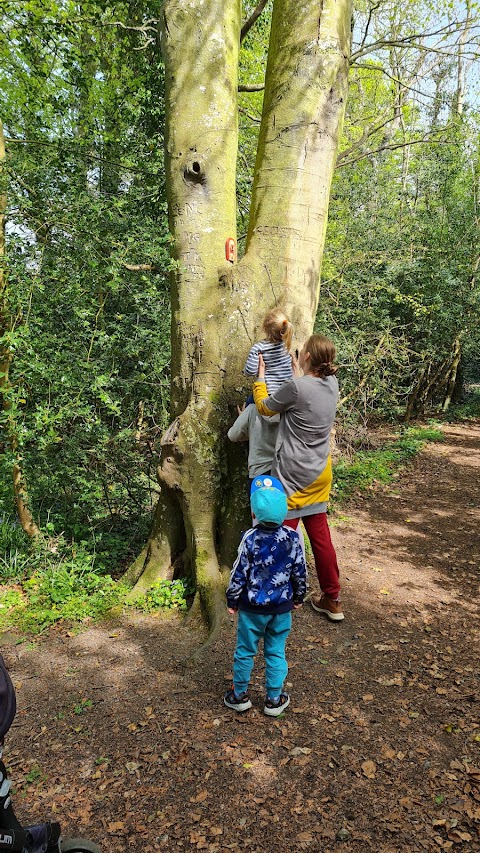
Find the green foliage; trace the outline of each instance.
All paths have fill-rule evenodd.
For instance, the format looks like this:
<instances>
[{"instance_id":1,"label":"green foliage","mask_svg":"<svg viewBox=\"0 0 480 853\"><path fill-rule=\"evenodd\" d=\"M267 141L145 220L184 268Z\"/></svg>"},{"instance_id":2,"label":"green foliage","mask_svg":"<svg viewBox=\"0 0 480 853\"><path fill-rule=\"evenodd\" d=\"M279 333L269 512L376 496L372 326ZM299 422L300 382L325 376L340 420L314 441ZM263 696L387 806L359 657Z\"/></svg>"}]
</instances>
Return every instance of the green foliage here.
<instances>
[{"instance_id":1,"label":"green foliage","mask_svg":"<svg viewBox=\"0 0 480 853\"><path fill-rule=\"evenodd\" d=\"M105 615L113 606L123 602L128 589L123 583L114 581L110 575L100 575L93 567L94 557L79 546L68 546L61 539L48 547L43 543L34 545L29 552L24 552L21 559L13 563L19 572L16 576L10 575L10 584L3 586L0 592L0 629L16 627L23 631L37 633L62 620L76 622Z\"/></svg>"},{"instance_id":2,"label":"green foliage","mask_svg":"<svg viewBox=\"0 0 480 853\"><path fill-rule=\"evenodd\" d=\"M2 294L1 316L10 318L6 328L0 328L0 348L12 353L7 413L0 414L0 428L14 434L33 516L42 529L82 542L95 556L95 566L118 573L132 559L145 539L156 495L157 437L168 421L170 342L169 274L172 267L166 210L163 161L163 66L157 39L148 40L140 25L158 15L156 4L124 2L111 7L87 0L79 17L75 4L32 0L27 6L6 1L0 28L0 87L5 96L1 117L5 128L7 156L2 182L8 200L7 245L8 288ZM0 474L11 480L13 455L6 444L0 463ZM11 510L0 498L0 514Z\"/></svg>"},{"instance_id":3,"label":"green foliage","mask_svg":"<svg viewBox=\"0 0 480 853\"><path fill-rule=\"evenodd\" d=\"M193 593L193 589L191 583L188 579L181 578L173 581L163 580L157 581L145 595L137 598L132 602L133 606L146 612L151 612L161 608L166 609L176 609L182 611L187 610L187 597Z\"/></svg>"},{"instance_id":4,"label":"green foliage","mask_svg":"<svg viewBox=\"0 0 480 853\"><path fill-rule=\"evenodd\" d=\"M85 698L81 698L79 702L75 704L73 710L74 714L79 715L83 714L87 710L93 707L93 703L91 699Z\"/></svg>"},{"instance_id":5,"label":"green foliage","mask_svg":"<svg viewBox=\"0 0 480 853\"><path fill-rule=\"evenodd\" d=\"M335 339L342 368L339 375L344 399L341 419L417 417L428 407L448 406L450 381L458 392L464 375L477 382L469 367L480 361L478 247L480 238L476 198L479 173L478 113L472 108L479 80L467 74L466 100L461 115L457 111L458 67L451 62L455 33L442 32L434 64L428 53L428 28L434 26L432 15L449 17L446 3L433 8L431 3L417 0L402 7L394 4L388 10L361 3L357 10L353 52L363 52L353 64L343 139L332 192L317 329ZM405 37L412 32L423 49L392 50L389 44L392 31ZM458 348L461 353L461 368L454 366ZM376 42L377 49L368 54L368 42ZM466 35L477 41L472 29ZM478 27L478 9L473 12Z\"/></svg>"},{"instance_id":6,"label":"green foliage","mask_svg":"<svg viewBox=\"0 0 480 853\"><path fill-rule=\"evenodd\" d=\"M46 778L39 766L35 764L25 775L25 783L31 784L39 781Z\"/></svg>"},{"instance_id":7,"label":"green foliage","mask_svg":"<svg viewBox=\"0 0 480 853\"><path fill-rule=\"evenodd\" d=\"M356 493L363 492L372 487L375 483L389 483L398 470L412 459L422 449L426 442L441 441L443 437L442 431L433 426L428 427L413 427L405 429L398 438L386 444L381 449L366 451L358 451L351 460L342 459L334 467L334 483L332 491L332 500L334 507L352 497Z\"/></svg>"},{"instance_id":8,"label":"green foliage","mask_svg":"<svg viewBox=\"0 0 480 853\"><path fill-rule=\"evenodd\" d=\"M462 401L455 404L448 409L448 420L480 420L480 386L475 386L470 388L468 392Z\"/></svg>"},{"instance_id":9,"label":"green foliage","mask_svg":"<svg viewBox=\"0 0 480 853\"><path fill-rule=\"evenodd\" d=\"M113 608L133 607L149 613L159 609L176 609L184 612L187 608L186 598L193 593L191 582L185 579L157 582L148 593L132 602L128 597L129 587L119 580L114 580L101 560L81 543L67 543L63 537L32 542L25 535L17 523L4 516L0 529L0 577L2 584L0 591L0 630L15 628L28 633L40 633L58 622L78 623L107 616Z\"/></svg>"},{"instance_id":10,"label":"green foliage","mask_svg":"<svg viewBox=\"0 0 480 853\"><path fill-rule=\"evenodd\" d=\"M0 504L0 581L3 583L9 579L14 579L23 576L27 569L29 560L28 554L24 552L26 541L25 534L14 517L2 511L1 501Z\"/></svg>"}]
</instances>

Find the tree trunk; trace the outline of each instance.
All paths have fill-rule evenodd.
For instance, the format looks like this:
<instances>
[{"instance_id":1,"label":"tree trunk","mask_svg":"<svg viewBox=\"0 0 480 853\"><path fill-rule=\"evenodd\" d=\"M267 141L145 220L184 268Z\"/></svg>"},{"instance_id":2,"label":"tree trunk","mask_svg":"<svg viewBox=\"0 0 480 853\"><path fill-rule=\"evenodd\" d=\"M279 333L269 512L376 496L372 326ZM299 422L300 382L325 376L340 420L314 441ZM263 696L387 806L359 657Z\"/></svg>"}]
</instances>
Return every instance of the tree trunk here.
<instances>
[{"instance_id":1,"label":"tree trunk","mask_svg":"<svg viewBox=\"0 0 480 853\"><path fill-rule=\"evenodd\" d=\"M446 358L436 367L434 371L429 373L429 379L422 390L421 395L417 404L417 416L423 415L426 407L435 395L437 391L445 382L445 373L449 363L449 359Z\"/></svg>"},{"instance_id":2,"label":"tree trunk","mask_svg":"<svg viewBox=\"0 0 480 853\"><path fill-rule=\"evenodd\" d=\"M240 29L240 0L218 0L207 5L201 0L165 0L163 38L166 81L166 159L169 217L177 266L172 283L172 423L163 437L159 479L162 491L149 541L128 575L140 590L157 577L170 576L175 558L183 551L183 571L196 578L197 594L213 633L223 620L225 578L238 543L239 528L246 525L246 473L238 455L226 448L226 432L231 421L229 410L244 392L245 381L239 373L267 308L281 303L290 315L300 341L312 332L318 301L320 271L327 219L329 195L346 100L351 31L351 0L275 0L267 68L265 96L256 164L246 254L238 264L225 261L225 241L236 236L235 172L237 152L237 76Z\"/></svg>"},{"instance_id":3,"label":"tree trunk","mask_svg":"<svg viewBox=\"0 0 480 853\"><path fill-rule=\"evenodd\" d=\"M28 497L21 466L17 426L12 411L12 406L8 393L10 388L9 373L12 360L12 353L7 343L0 346L0 392L2 399L2 407L7 419L7 431L14 460L12 469L14 497L19 521L25 533L31 537L39 535L40 531L33 519L28 503ZM5 267L5 216L7 201L7 197L4 192L0 192L0 337L5 336L11 327L11 323L7 295L7 281ZM0 120L0 175L2 174L5 157L5 143L2 123Z\"/></svg>"},{"instance_id":4,"label":"tree trunk","mask_svg":"<svg viewBox=\"0 0 480 853\"><path fill-rule=\"evenodd\" d=\"M417 402L421 394L421 392L428 378L430 371L430 366L423 365L419 370L415 386L409 394L404 419L407 424L416 416L417 410Z\"/></svg>"},{"instance_id":5,"label":"tree trunk","mask_svg":"<svg viewBox=\"0 0 480 853\"><path fill-rule=\"evenodd\" d=\"M471 11L471 0L466 0L465 9L466 16L465 25L461 32L458 42L457 55L457 83L455 103L455 113L459 116L463 115L465 102L465 58L464 54L465 48L472 25Z\"/></svg>"},{"instance_id":6,"label":"tree trunk","mask_svg":"<svg viewBox=\"0 0 480 853\"><path fill-rule=\"evenodd\" d=\"M151 555L145 568L152 576L165 576L175 558L174 548L184 543L184 569L196 578L197 592L213 630L222 622L224 585L216 547L216 527L221 498L220 452L225 430L225 401L221 398L226 367L235 369L235 341L242 347L245 331L238 332L238 317L230 318L231 292L231 268L226 269L225 244L228 238L236 239L235 187L237 146L237 78L240 31L240 0L220 0L216 2L166 0L163 9L163 41L166 87L166 165L170 230L174 237L174 255L178 263L172 283L172 423L162 439L162 456L159 477L163 494L156 511L154 525L148 546ZM228 359L224 342L228 337L231 345ZM158 564L153 572L147 564L153 560Z\"/></svg>"},{"instance_id":7,"label":"tree trunk","mask_svg":"<svg viewBox=\"0 0 480 853\"><path fill-rule=\"evenodd\" d=\"M256 159L252 202L247 242L247 256L254 256L262 272L261 283L264 301L283 304L295 328L296 339L302 341L311 333L318 305L321 267L331 185L341 131L347 94L351 33L351 5L349 0L310 0L299 3L291 0L274 3L267 67L263 113Z\"/></svg>"},{"instance_id":8,"label":"tree trunk","mask_svg":"<svg viewBox=\"0 0 480 853\"><path fill-rule=\"evenodd\" d=\"M455 338L452 361L449 374L446 392L442 407L443 412L447 412L451 403L456 384L458 368L460 363L462 353L461 336L459 335Z\"/></svg>"}]
</instances>

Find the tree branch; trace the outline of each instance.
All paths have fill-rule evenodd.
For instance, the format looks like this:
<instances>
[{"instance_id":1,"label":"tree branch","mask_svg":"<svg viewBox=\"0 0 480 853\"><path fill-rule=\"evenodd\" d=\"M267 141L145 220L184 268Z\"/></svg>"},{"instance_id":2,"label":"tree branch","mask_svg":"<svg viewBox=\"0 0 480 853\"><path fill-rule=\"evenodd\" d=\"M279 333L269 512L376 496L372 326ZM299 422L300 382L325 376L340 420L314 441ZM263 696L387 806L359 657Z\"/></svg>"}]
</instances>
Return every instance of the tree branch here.
<instances>
[{"instance_id":1,"label":"tree branch","mask_svg":"<svg viewBox=\"0 0 480 853\"><path fill-rule=\"evenodd\" d=\"M373 155L386 150L394 150L408 147L412 145L424 143L429 144L435 144L458 145L457 142L440 139L431 139L427 136L421 138L399 143L387 144L371 151L366 152L358 157L342 162L337 162L338 168L342 168L345 166L351 165Z\"/></svg>"},{"instance_id":2,"label":"tree branch","mask_svg":"<svg viewBox=\"0 0 480 853\"><path fill-rule=\"evenodd\" d=\"M113 26L118 27L126 31L139 32L145 41L140 47L134 47L133 50L138 51L145 50L150 44L155 44L158 36L158 19L150 19L140 26L126 25L120 21L106 22L101 22L100 26Z\"/></svg>"},{"instance_id":3,"label":"tree branch","mask_svg":"<svg viewBox=\"0 0 480 853\"><path fill-rule=\"evenodd\" d=\"M258 4L252 14L243 25L241 30L240 37L240 44L242 43L248 33L262 13L268 1L269 0L261 0Z\"/></svg>"},{"instance_id":4,"label":"tree branch","mask_svg":"<svg viewBox=\"0 0 480 853\"><path fill-rule=\"evenodd\" d=\"M428 39L438 35L449 36L453 36L455 33L462 32L466 22L462 21L454 28L449 24L437 30L431 32L417 33L398 39L381 38L366 45L362 42L357 50L352 52L350 60L352 65L360 57L377 49L392 47L406 48L410 47L428 52L432 52L447 56L456 56L456 54L449 51L419 43L417 39ZM441 39L436 43L441 43ZM478 55L474 52L474 56Z\"/></svg>"},{"instance_id":5,"label":"tree branch","mask_svg":"<svg viewBox=\"0 0 480 853\"><path fill-rule=\"evenodd\" d=\"M392 47L398 47L404 49L410 48L421 51L425 53L432 53L446 57L457 57L457 52L452 50L437 48L416 42L405 40L401 41L380 40L372 45L368 45L365 49L357 51L357 53L351 57L351 65L356 65L356 59L364 55L371 53L373 48L379 48L384 49ZM473 59L480 58L480 52L476 51L469 51L464 54Z\"/></svg>"},{"instance_id":6,"label":"tree branch","mask_svg":"<svg viewBox=\"0 0 480 853\"><path fill-rule=\"evenodd\" d=\"M257 116L255 116L251 114L245 109L241 107L239 107L239 112L247 117L253 122L258 124L261 122L261 118Z\"/></svg>"},{"instance_id":7,"label":"tree branch","mask_svg":"<svg viewBox=\"0 0 480 853\"><path fill-rule=\"evenodd\" d=\"M142 264L130 264L122 261L122 266L128 270L134 272L147 271L158 272L159 268L155 265L146 263Z\"/></svg>"},{"instance_id":8,"label":"tree branch","mask_svg":"<svg viewBox=\"0 0 480 853\"><path fill-rule=\"evenodd\" d=\"M256 92L263 91L266 85L263 84L238 84L238 92Z\"/></svg>"},{"instance_id":9,"label":"tree branch","mask_svg":"<svg viewBox=\"0 0 480 853\"><path fill-rule=\"evenodd\" d=\"M383 66L372 63L356 63L354 67L380 72L389 79L398 84L403 89L413 92L415 95L427 98L433 100L437 100L442 101L442 99L432 94L423 91L410 85L400 78L395 76L386 70ZM423 80L423 77L419 78Z\"/></svg>"},{"instance_id":10,"label":"tree branch","mask_svg":"<svg viewBox=\"0 0 480 853\"><path fill-rule=\"evenodd\" d=\"M367 21L365 29L362 40L360 44L360 50L364 46L367 37L373 13L375 11L379 8L381 4L381 0L375 5L370 7Z\"/></svg>"},{"instance_id":11,"label":"tree branch","mask_svg":"<svg viewBox=\"0 0 480 853\"><path fill-rule=\"evenodd\" d=\"M396 119L394 115L383 121L379 124L365 127L361 137L353 144L338 155L337 160L337 166L351 154L363 145L364 142L376 132L382 129Z\"/></svg>"},{"instance_id":12,"label":"tree branch","mask_svg":"<svg viewBox=\"0 0 480 853\"><path fill-rule=\"evenodd\" d=\"M154 172L134 167L118 161L111 160L95 154L91 150L85 151L80 151L78 156L82 156L88 159L98 161L110 165L116 166L128 172L142 174L150 176L157 174ZM63 140L35 140L11 138L5 138L5 143L9 145L28 145L53 147L57 147ZM69 145L71 144L73 148L77 147L81 147L82 143L79 144L76 140L68 139L67 141ZM74 151L74 155L77 156L77 152Z\"/></svg>"}]
</instances>

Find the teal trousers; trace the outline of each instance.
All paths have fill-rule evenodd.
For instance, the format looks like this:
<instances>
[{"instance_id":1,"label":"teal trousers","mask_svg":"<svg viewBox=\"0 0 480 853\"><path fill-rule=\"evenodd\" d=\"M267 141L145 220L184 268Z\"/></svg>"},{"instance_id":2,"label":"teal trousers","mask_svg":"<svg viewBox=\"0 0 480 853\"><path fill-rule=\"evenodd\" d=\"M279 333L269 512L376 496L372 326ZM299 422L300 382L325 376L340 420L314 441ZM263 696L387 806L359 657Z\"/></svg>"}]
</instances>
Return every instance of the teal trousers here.
<instances>
[{"instance_id":1,"label":"teal trousers","mask_svg":"<svg viewBox=\"0 0 480 853\"><path fill-rule=\"evenodd\" d=\"M247 691L260 639L264 639L264 653L266 668L266 692L269 697L276 697L281 693L284 681L288 672L288 667L285 655L285 647L287 638L291 629L292 621L291 611L286 613L270 614L254 613L240 610L238 614L237 633L237 642L234 655L233 678L235 692L238 696Z\"/></svg>"}]
</instances>

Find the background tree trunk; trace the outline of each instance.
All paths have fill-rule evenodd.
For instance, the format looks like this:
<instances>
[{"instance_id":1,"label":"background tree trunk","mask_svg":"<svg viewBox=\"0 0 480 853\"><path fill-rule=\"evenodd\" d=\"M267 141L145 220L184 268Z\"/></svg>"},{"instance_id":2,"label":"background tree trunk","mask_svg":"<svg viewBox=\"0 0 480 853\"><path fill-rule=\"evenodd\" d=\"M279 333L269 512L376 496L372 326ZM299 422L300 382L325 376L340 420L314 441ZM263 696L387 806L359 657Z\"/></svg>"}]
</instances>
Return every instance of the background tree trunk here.
<instances>
[{"instance_id":1,"label":"background tree trunk","mask_svg":"<svg viewBox=\"0 0 480 853\"><path fill-rule=\"evenodd\" d=\"M31 537L38 536L40 532L34 520L28 505L28 497L21 466L17 428L12 411L12 405L8 394L10 386L9 373L12 360L12 353L10 347L4 343L0 348L0 391L2 398L2 407L6 416L8 436L14 460L12 468L13 486L14 497L19 521L25 533ZM0 188L0 338L10 332L11 324L7 295L7 280L5 266L5 215L7 203L6 193ZM0 177L3 178L5 155L5 142L2 122L0 120Z\"/></svg>"},{"instance_id":2,"label":"background tree trunk","mask_svg":"<svg viewBox=\"0 0 480 853\"><path fill-rule=\"evenodd\" d=\"M447 412L450 406L455 388L456 384L458 369L460 364L462 353L461 335L459 334L454 342L452 358L447 384L444 401L443 400L442 411Z\"/></svg>"}]
</instances>

